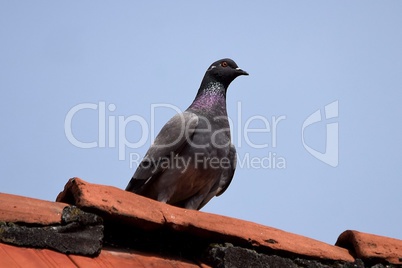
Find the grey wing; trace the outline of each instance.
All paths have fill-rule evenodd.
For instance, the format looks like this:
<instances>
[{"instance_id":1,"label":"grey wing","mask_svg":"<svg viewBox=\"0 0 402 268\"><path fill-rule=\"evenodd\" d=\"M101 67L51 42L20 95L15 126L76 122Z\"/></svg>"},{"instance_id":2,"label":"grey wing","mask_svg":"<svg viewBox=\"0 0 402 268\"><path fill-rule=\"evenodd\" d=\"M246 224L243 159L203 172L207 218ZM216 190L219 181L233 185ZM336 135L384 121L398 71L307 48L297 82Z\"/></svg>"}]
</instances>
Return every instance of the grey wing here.
<instances>
[{"instance_id":1,"label":"grey wing","mask_svg":"<svg viewBox=\"0 0 402 268\"><path fill-rule=\"evenodd\" d=\"M237 161L236 150L233 144L231 144L230 147L228 156L229 162L229 164L222 172L218 182L213 187L209 193L201 203L197 209L199 210L206 204L215 196L219 196L224 193L230 184L234 175Z\"/></svg>"},{"instance_id":2,"label":"grey wing","mask_svg":"<svg viewBox=\"0 0 402 268\"><path fill-rule=\"evenodd\" d=\"M228 157L229 159L229 166L223 171L219 182L219 186L217 191L216 196L219 196L224 193L230 184L234 175L236 167L237 161L236 151L235 146L231 143Z\"/></svg>"},{"instance_id":3,"label":"grey wing","mask_svg":"<svg viewBox=\"0 0 402 268\"><path fill-rule=\"evenodd\" d=\"M163 127L155 139L154 143L152 145L148 150L144 158L135 172L126 189L128 191L136 192L140 191L142 187L150 182L152 178L164 171L163 162L173 156L180 152L183 147L188 144L188 140L192 137L197 126L199 120L196 114L189 112L183 112L185 113L178 114L171 118Z\"/></svg>"}]
</instances>

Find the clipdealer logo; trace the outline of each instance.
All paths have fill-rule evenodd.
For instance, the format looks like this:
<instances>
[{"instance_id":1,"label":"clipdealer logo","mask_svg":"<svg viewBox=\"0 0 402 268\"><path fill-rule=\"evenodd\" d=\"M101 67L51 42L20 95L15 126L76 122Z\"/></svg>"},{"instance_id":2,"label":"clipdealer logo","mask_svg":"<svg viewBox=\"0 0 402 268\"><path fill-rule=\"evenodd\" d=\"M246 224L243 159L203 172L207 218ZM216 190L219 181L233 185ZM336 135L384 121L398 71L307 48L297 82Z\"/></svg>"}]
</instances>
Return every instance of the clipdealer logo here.
<instances>
[{"instance_id":1,"label":"clipdealer logo","mask_svg":"<svg viewBox=\"0 0 402 268\"><path fill-rule=\"evenodd\" d=\"M64 129L67 140L73 145L79 148L85 149L98 148L118 148L118 159L124 161L127 156L127 149L137 149L147 145L147 142L154 140L156 136L155 121L157 110L164 112L167 108L176 113L182 113L183 111L174 105L161 103L159 104L151 104L150 109L150 123L144 117L135 114L130 116L118 115L113 114L116 110L116 105L111 103L106 106L106 102L101 101L97 103L81 103L74 106L67 112L64 123ZM264 156L255 156L251 153L247 152L237 156L238 168L246 168L283 169L287 167L286 158L278 153L276 149L278 145L278 132L280 125L288 118L284 115L267 117L262 115L253 115L246 119L242 118L242 104L238 101L237 106L236 128L233 142L238 149L246 144L249 148L264 150ZM326 125L326 147L325 152L321 152L308 145L305 140L305 130L312 125L327 120L338 117L338 101L335 101L325 106L323 117L320 109L313 113L303 122L301 130L301 136L302 144L306 151L319 160L333 167L338 167L338 122L331 122ZM81 114L93 110L97 115L98 127L97 132L98 136L89 142L85 142L78 139L73 133L73 120ZM130 168L141 163L143 156L132 151L129 155ZM130 140L126 136L126 130L129 124L136 124L137 132L130 136ZM233 128L234 121L229 117L229 125ZM265 142L261 142L261 139L253 139L259 135L264 138ZM131 141L132 136L137 140ZM259 127L252 127L257 124Z\"/></svg>"},{"instance_id":2,"label":"clipdealer logo","mask_svg":"<svg viewBox=\"0 0 402 268\"><path fill-rule=\"evenodd\" d=\"M339 122L330 122L326 124L326 137L325 142L326 144L324 153L312 148L306 144L305 139L305 129L310 126L325 120L328 120L333 118L337 118L339 113L339 101L335 101L331 103L326 105L324 109L324 115L323 117L320 109L311 114L303 123L301 131L302 143L305 149L313 156L317 159L333 167L337 167L339 163Z\"/></svg>"}]
</instances>

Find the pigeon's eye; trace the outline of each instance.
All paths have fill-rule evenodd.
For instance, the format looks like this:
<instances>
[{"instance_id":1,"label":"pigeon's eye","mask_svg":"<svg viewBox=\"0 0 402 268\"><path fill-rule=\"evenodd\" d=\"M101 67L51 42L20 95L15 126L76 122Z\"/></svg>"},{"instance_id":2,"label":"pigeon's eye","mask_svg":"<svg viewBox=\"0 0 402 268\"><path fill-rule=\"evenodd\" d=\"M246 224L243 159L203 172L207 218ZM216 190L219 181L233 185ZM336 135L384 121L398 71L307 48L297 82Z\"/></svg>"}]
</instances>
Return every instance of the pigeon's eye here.
<instances>
[{"instance_id":1,"label":"pigeon's eye","mask_svg":"<svg viewBox=\"0 0 402 268\"><path fill-rule=\"evenodd\" d=\"M229 64L225 61L221 63L222 68L223 67L227 67L228 65Z\"/></svg>"}]
</instances>

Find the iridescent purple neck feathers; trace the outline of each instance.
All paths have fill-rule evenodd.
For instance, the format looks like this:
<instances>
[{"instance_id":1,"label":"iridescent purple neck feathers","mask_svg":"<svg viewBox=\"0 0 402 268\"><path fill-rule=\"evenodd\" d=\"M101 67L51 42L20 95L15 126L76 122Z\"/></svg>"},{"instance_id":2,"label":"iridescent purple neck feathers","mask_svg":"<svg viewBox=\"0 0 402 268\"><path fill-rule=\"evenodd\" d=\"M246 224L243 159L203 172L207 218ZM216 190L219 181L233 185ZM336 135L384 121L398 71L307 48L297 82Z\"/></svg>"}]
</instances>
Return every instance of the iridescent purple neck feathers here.
<instances>
[{"instance_id":1,"label":"iridescent purple neck feathers","mask_svg":"<svg viewBox=\"0 0 402 268\"><path fill-rule=\"evenodd\" d=\"M200 89L195 99L191 105L190 105L189 109L204 110L212 110L210 109L219 110L224 110L226 113L226 90L222 84L218 82L209 82L205 87Z\"/></svg>"}]
</instances>

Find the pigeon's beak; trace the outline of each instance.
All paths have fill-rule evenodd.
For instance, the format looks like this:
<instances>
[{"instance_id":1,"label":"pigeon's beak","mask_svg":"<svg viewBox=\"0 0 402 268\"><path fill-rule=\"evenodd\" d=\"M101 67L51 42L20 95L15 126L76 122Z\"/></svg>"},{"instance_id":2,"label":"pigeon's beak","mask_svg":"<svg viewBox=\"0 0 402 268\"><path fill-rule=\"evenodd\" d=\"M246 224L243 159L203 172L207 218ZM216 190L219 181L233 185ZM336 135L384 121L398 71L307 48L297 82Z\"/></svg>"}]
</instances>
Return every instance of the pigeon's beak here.
<instances>
[{"instance_id":1,"label":"pigeon's beak","mask_svg":"<svg viewBox=\"0 0 402 268\"><path fill-rule=\"evenodd\" d=\"M240 68L236 68L236 73L239 75L250 75L248 73Z\"/></svg>"}]
</instances>

